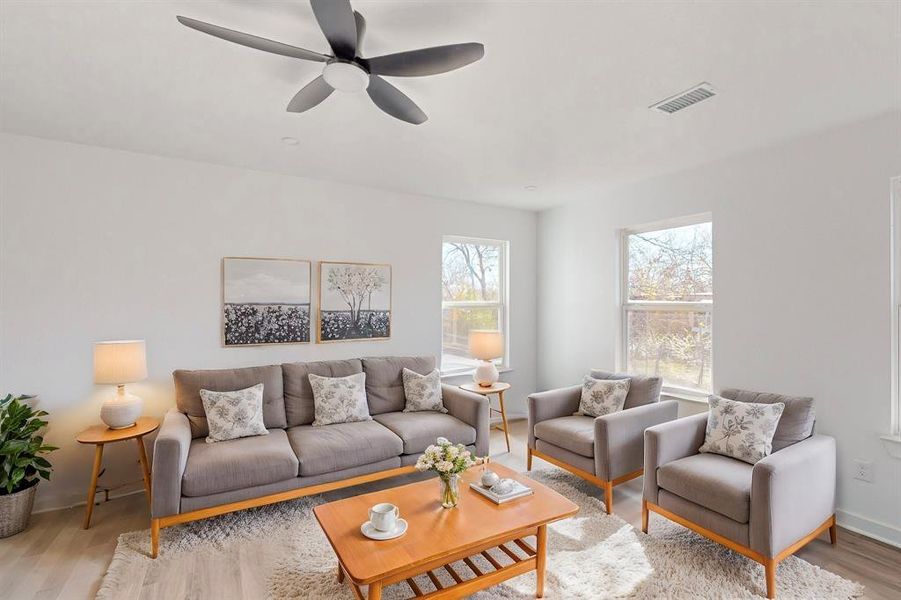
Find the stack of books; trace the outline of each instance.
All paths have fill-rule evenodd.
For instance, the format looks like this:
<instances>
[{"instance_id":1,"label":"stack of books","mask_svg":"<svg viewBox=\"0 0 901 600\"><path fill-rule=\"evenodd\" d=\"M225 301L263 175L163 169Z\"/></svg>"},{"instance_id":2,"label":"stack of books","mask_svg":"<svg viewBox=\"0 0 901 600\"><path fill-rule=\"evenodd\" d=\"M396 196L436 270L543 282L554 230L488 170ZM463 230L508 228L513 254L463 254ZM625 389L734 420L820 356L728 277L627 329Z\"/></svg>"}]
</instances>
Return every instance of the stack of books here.
<instances>
[{"instance_id":1,"label":"stack of books","mask_svg":"<svg viewBox=\"0 0 901 600\"><path fill-rule=\"evenodd\" d=\"M470 487L475 491L496 503L500 504L532 494L533 490L529 487L517 481L511 480L513 483L511 490L501 495L496 493L490 488L486 488L478 483L471 483Z\"/></svg>"}]
</instances>

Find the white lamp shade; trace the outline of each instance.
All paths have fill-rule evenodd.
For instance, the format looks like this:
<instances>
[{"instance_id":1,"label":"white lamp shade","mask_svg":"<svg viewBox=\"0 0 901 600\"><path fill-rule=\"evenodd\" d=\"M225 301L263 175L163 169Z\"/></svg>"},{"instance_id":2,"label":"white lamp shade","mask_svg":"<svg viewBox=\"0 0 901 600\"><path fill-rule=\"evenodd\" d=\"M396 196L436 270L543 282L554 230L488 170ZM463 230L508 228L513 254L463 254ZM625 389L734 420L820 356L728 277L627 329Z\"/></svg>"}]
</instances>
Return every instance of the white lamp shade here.
<instances>
[{"instance_id":1,"label":"white lamp shade","mask_svg":"<svg viewBox=\"0 0 901 600\"><path fill-rule=\"evenodd\" d=\"M504 338L502 332L495 330L471 330L469 333L469 353L475 358L488 361L504 356Z\"/></svg>"},{"instance_id":2,"label":"white lamp shade","mask_svg":"<svg viewBox=\"0 0 901 600\"><path fill-rule=\"evenodd\" d=\"M98 384L124 384L144 380L147 376L145 340L100 341L94 345L94 382Z\"/></svg>"}]
</instances>

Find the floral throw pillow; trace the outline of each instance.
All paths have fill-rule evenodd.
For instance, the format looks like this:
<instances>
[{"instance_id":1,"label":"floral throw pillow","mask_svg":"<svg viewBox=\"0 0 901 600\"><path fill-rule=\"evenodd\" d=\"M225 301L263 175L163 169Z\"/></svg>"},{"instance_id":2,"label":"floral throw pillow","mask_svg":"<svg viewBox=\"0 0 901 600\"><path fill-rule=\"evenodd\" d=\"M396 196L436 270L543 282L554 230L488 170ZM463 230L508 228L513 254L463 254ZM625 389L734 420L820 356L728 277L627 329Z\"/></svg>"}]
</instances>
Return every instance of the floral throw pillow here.
<instances>
[{"instance_id":1,"label":"floral throw pillow","mask_svg":"<svg viewBox=\"0 0 901 600\"><path fill-rule=\"evenodd\" d=\"M613 413L622 410L630 385L630 379L596 379L586 374L583 381L580 404L577 414L597 417Z\"/></svg>"},{"instance_id":2,"label":"floral throw pillow","mask_svg":"<svg viewBox=\"0 0 901 600\"><path fill-rule=\"evenodd\" d=\"M405 367L402 372L404 391L406 402L403 412L429 411L448 412L443 403L441 387L440 373L437 368L427 375L422 375Z\"/></svg>"},{"instance_id":3,"label":"floral throw pillow","mask_svg":"<svg viewBox=\"0 0 901 600\"><path fill-rule=\"evenodd\" d=\"M308 376L313 392L314 406L314 417L313 426L319 426L337 423L357 422L371 420L368 407L365 389L365 373L358 373L344 377L327 377L310 374Z\"/></svg>"},{"instance_id":4,"label":"floral throw pillow","mask_svg":"<svg viewBox=\"0 0 901 600\"><path fill-rule=\"evenodd\" d=\"M784 403L763 404L734 401L711 395L708 400L709 404L709 411L704 443L698 452L715 453L731 457L754 465L772 452L772 441L778 424L785 407Z\"/></svg>"},{"instance_id":5,"label":"floral throw pillow","mask_svg":"<svg viewBox=\"0 0 901 600\"><path fill-rule=\"evenodd\" d=\"M268 435L263 418L263 393L264 387L262 383L242 390L221 392L202 389L199 391L209 428L209 433L206 439L206 443L212 443L245 437L263 435Z\"/></svg>"}]
</instances>

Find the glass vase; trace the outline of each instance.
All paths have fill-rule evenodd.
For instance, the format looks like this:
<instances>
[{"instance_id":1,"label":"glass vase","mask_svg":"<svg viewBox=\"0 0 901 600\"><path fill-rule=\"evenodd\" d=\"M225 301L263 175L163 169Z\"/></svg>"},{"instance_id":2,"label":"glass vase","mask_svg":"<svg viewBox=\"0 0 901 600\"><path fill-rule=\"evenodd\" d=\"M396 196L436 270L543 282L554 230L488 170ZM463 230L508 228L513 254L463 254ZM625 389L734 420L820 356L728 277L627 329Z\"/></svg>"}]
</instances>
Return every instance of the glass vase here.
<instances>
[{"instance_id":1,"label":"glass vase","mask_svg":"<svg viewBox=\"0 0 901 600\"><path fill-rule=\"evenodd\" d=\"M458 475L454 474L452 475L439 477L441 494L441 503L443 508L447 509L456 507L459 500L459 494Z\"/></svg>"}]
</instances>

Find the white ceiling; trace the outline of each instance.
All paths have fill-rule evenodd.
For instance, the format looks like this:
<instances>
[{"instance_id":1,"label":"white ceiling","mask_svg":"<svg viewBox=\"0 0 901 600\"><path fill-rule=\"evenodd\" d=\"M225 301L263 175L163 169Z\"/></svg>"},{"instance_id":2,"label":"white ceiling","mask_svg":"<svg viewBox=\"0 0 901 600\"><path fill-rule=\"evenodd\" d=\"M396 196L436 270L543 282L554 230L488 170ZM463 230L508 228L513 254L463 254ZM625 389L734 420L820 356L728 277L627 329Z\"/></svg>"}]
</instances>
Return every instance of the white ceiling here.
<instances>
[{"instance_id":1,"label":"white ceiling","mask_svg":"<svg viewBox=\"0 0 901 600\"><path fill-rule=\"evenodd\" d=\"M365 95L335 94L306 114L289 114L284 109L297 90L320 73L322 65L250 50L180 26L174 16L179 14L326 53L327 47L306 0L270 2L231 0L183 2L2 0L0 19L0 123L4 131L429 195L529 208L591 198L610 186L691 166L812 131L901 108L901 2L771 2L357 1L352 4L369 20L364 52L368 56L445 43L480 41L486 45L486 58L460 71L426 78L395 78L391 81L415 100L431 118L422 126L407 125L380 112ZM706 80L720 90L720 96L672 116L651 113L649 104ZM292 148L280 142L287 135L301 142Z\"/></svg>"}]
</instances>

